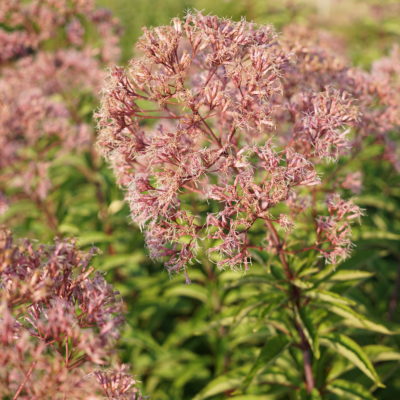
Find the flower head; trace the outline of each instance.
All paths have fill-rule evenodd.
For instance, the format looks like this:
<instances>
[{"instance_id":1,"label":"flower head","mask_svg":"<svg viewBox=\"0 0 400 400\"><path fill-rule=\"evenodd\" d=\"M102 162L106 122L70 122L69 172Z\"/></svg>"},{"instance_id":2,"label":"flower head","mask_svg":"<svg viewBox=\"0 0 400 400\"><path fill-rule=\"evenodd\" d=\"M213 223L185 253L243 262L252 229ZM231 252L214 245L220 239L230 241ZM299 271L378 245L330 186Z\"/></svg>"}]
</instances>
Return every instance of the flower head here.
<instances>
[{"instance_id":1,"label":"flower head","mask_svg":"<svg viewBox=\"0 0 400 400\"><path fill-rule=\"evenodd\" d=\"M358 113L351 96L328 85L322 88L289 86L296 70L292 52L282 44L271 26L258 26L243 20L238 22L194 12L182 20L174 19L170 25L145 31L137 46L142 55L132 60L126 69L117 67L111 73L103 91L102 105L99 114L99 148L113 167L119 183L125 187L133 220L146 230L146 239L151 255L168 258L167 265L173 272L183 268L195 259L197 251L207 243L209 256L221 266L249 265L252 249L255 245L252 233L255 225L261 222L278 226L287 231L306 215L290 209L294 198L302 193L318 190L322 180L316 169L325 159L334 160L347 153L350 146L349 130L358 123ZM317 239L315 247L330 259L326 249L321 248Z\"/></svg>"}]
</instances>

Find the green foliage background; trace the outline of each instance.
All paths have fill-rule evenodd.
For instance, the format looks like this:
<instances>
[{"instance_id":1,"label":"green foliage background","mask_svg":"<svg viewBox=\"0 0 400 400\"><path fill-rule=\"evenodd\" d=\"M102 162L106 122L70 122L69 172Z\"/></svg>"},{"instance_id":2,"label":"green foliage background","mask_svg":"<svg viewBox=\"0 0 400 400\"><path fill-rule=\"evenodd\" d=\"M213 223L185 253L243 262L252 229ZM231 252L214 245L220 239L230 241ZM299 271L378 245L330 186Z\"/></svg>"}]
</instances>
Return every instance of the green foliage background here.
<instances>
[{"instance_id":1,"label":"green foliage background","mask_svg":"<svg viewBox=\"0 0 400 400\"><path fill-rule=\"evenodd\" d=\"M272 285L263 281L263 274L270 268L269 260L259 259L249 273L216 270L215 266L207 264L193 266L190 272L191 285L186 285L182 276L169 276L162 266L148 259L141 232L130 223L128 209L109 169L94 152L83 156L67 155L59 159L51 171L56 189L44 206L54 211L58 221L56 228L51 230L42 210L23 199L12 206L2 218L20 238L27 236L43 241L49 241L55 236L74 236L83 249L96 245L102 252L95 260L96 265L124 296L127 306L127 321L120 350L121 358L132 365L133 372L142 382L143 392L153 399L221 399L230 397L244 400L263 399L295 399L290 386L301 366L292 364L285 349L286 343L279 337L271 337L271 327L278 323L274 318L277 293ZM400 40L400 15L390 11L399 1L247 0L98 0L98 5L109 7L122 22L125 31L121 39L124 62L132 56L134 44L142 26L155 26L168 23L172 17L184 15L185 10L195 8L210 13L237 19L243 16L261 23L272 23L279 29L290 22L307 23L326 28L343 38L350 58L357 64L368 67L374 59L387 53L389 47ZM400 178L389 166L378 163L374 158L379 149L371 147L365 155L366 163L353 165L364 172L365 191L355 201L367 210L362 225L355 232L356 247L352 258L330 273L335 283L325 289L343 294L361 304L360 311L399 332L400 311L398 304L400 289ZM346 324L339 330L351 334L370 356L386 388L378 388L367 377L344 361L332 361L332 351L327 347L321 348L321 356L315 372L318 381L326 374L343 378L327 399L362 399L375 398L389 400L400 398L400 338L396 335L385 336L378 332L366 332ZM271 361L277 356L261 349L268 342L281 353L278 364L286 374L275 374ZM82 99L88 122L92 119L93 99ZM246 382L246 395L239 393L250 370L255 378ZM318 327L322 323L318 313L311 313L312 324ZM344 380L355 383L345 390L339 385L349 385ZM360 384L370 388L366 393ZM382 6L380 14L375 6Z\"/></svg>"}]
</instances>

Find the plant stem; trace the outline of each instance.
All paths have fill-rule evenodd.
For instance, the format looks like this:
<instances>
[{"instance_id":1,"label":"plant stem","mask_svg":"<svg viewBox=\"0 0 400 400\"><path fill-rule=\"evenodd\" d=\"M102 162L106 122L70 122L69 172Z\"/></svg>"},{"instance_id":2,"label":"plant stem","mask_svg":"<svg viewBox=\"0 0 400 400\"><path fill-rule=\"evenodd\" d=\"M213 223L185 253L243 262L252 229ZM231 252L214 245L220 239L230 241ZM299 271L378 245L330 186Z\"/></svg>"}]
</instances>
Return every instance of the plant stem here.
<instances>
[{"instance_id":1,"label":"plant stem","mask_svg":"<svg viewBox=\"0 0 400 400\"><path fill-rule=\"evenodd\" d=\"M290 298L291 302L296 309L300 311L301 305L301 290L295 285L293 283L295 276L293 272L290 268L285 255L284 244L281 240L272 222L266 219L266 224L271 234L272 240L277 251L287 279L290 285ZM303 360L304 378L307 392L310 394L315 387L315 383L312 368L312 350L301 325L295 321L295 326L299 334L301 340L300 344L303 354Z\"/></svg>"},{"instance_id":2,"label":"plant stem","mask_svg":"<svg viewBox=\"0 0 400 400\"><path fill-rule=\"evenodd\" d=\"M397 307L398 299L398 294L400 290L400 262L398 262L397 274L394 288L390 299L388 317L389 321L393 321L395 313Z\"/></svg>"},{"instance_id":3,"label":"plant stem","mask_svg":"<svg viewBox=\"0 0 400 400\"><path fill-rule=\"evenodd\" d=\"M14 396L13 395L13 400L16 400L20 394L27 382L32 372L34 367L36 364L36 362L33 362L25 375L24 379L19 386Z\"/></svg>"}]
</instances>

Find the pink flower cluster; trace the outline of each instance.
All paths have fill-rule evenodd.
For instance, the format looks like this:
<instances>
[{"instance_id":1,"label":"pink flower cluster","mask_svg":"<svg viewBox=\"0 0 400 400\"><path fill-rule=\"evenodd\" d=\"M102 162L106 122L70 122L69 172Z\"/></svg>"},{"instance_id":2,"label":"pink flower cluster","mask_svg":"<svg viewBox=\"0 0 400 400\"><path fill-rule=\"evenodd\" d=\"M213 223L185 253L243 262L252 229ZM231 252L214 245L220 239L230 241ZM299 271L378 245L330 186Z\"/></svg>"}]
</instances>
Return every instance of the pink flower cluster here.
<instances>
[{"instance_id":1,"label":"pink flower cluster","mask_svg":"<svg viewBox=\"0 0 400 400\"><path fill-rule=\"evenodd\" d=\"M89 149L94 140L88 110L84 111L83 107L94 107L101 83L105 76L104 66L111 62L116 62L119 56L118 36L119 27L115 19L107 11L95 9L93 2L77 0L36 0L28 2L19 0L11 0L0 3L0 46L2 50L0 57L0 90L2 94L0 108L0 187L4 192L11 187L21 187L26 194L40 201L46 197L51 187L48 172L52 161L64 152L81 152ZM96 38L91 39L89 33L85 31L83 24L96 30ZM52 50L54 46L54 40L58 50Z\"/></svg>"},{"instance_id":2,"label":"pink flower cluster","mask_svg":"<svg viewBox=\"0 0 400 400\"><path fill-rule=\"evenodd\" d=\"M338 194L331 195L332 187L317 170L327 161L348 154L352 143L351 132L360 126L360 113L351 94L324 75L325 83L319 81L319 63L307 60L298 44L286 43L268 26L259 26L243 21L237 22L197 13L188 15L184 20L174 19L171 25L145 31L137 46L143 55L132 60L127 68L114 68L103 91L102 105L99 114L99 147L114 169L118 182L125 188L133 220L146 230L146 242L153 257L165 257L169 271L184 270L202 248L207 249L208 257L220 266L249 265L252 251L271 249L279 252L296 252L308 246L333 263L347 256L351 247L350 224L361 212L352 202L341 199ZM288 238L282 242L277 231L282 231ZM301 225L309 229L295 229Z\"/></svg>"},{"instance_id":3,"label":"pink flower cluster","mask_svg":"<svg viewBox=\"0 0 400 400\"><path fill-rule=\"evenodd\" d=\"M0 47L2 51L0 55L0 64L20 58L37 52L44 43L57 37L61 40L64 35L66 44L78 48L85 47L85 28L81 21L83 17L95 25L99 34L104 39L104 45L97 51L105 62L115 61L119 57L118 36L119 29L117 22L108 11L96 9L94 0L32 0L28 2L23 0L7 0L0 3Z\"/></svg>"},{"instance_id":4,"label":"pink flower cluster","mask_svg":"<svg viewBox=\"0 0 400 400\"><path fill-rule=\"evenodd\" d=\"M77 250L73 243L59 241L52 246L36 246L27 241L14 243L12 237L7 231L1 230L0 243L0 340L2 348L0 356L0 396L27 399L62 399L66 398L81 399L99 399L106 395L110 399L140 399L133 378L128 375L125 368L110 371L98 369L111 363L112 348L118 333L123 305L118 295L99 273L95 273L90 263L92 254L83 254Z\"/></svg>"},{"instance_id":5,"label":"pink flower cluster","mask_svg":"<svg viewBox=\"0 0 400 400\"><path fill-rule=\"evenodd\" d=\"M317 39L316 32L309 29L288 27L284 32L283 39L285 46L295 55L295 60L286 76L284 92L288 98L298 91L310 89L317 91L322 91L328 86L342 94L346 93L355 99L359 112L357 123L353 125L353 133L349 143L353 157L362 150L363 140L367 138L384 146L384 157L400 172L400 152L395 140L400 127L400 70L398 66L400 62L400 53L398 47L394 47L389 57L375 61L369 72L350 65L332 43L332 38L330 38L331 47L326 43L327 38L322 41Z\"/></svg>"},{"instance_id":6,"label":"pink flower cluster","mask_svg":"<svg viewBox=\"0 0 400 400\"><path fill-rule=\"evenodd\" d=\"M77 87L81 92L92 93L98 89L103 75L99 62L88 53L70 49L52 53L39 53L35 58L25 57L12 66L3 68L0 73L0 87L3 105L0 109L0 168L2 168L2 178L8 181L9 186L22 186L26 193L36 192L41 199L45 198L51 186L47 175L47 171L55 151L60 152L85 151L93 141L92 129L83 118L75 114L79 109L79 100L76 96Z\"/></svg>"}]
</instances>

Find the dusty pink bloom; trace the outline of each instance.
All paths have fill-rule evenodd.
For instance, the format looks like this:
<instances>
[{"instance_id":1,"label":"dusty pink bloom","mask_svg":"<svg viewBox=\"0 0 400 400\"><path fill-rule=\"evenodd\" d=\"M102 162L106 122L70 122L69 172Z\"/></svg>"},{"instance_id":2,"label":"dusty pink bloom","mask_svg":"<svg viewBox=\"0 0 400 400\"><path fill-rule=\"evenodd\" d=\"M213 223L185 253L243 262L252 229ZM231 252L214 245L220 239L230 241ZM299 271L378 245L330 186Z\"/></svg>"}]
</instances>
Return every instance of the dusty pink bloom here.
<instances>
[{"instance_id":1,"label":"dusty pink bloom","mask_svg":"<svg viewBox=\"0 0 400 400\"><path fill-rule=\"evenodd\" d=\"M84 152L93 140L92 128L84 121L77 118L78 102L75 91L79 88L80 91L90 93L98 90L103 75L100 64L88 53L78 52L74 50L61 50L55 53L41 53L34 57L26 57L11 66L0 69L0 89L2 93L2 107L0 107L0 166L2 170L1 176L7 181L7 187L16 186L22 187L25 193L33 193L43 200L52 186L46 174L56 151L60 156L64 151Z\"/></svg>"},{"instance_id":2,"label":"dusty pink bloom","mask_svg":"<svg viewBox=\"0 0 400 400\"><path fill-rule=\"evenodd\" d=\"M328 249L326 251L322 245L322 255L326 257L331 263L335 263L339 260L345 258L349 253L352 246L350 233L352 228L350 226L353 220L359 220L362 214L362 210L352 202L343 200L338 194L333 194L328 196L327 201L329 216L320 216L317 220L318 229L317 230L318 242L322 243L327 242Z\"/></svg>"},{"instance_id":3,"label":"dusty pink bloom","mask_svg":"<svg viewBox=\"0 0 400 400\"><path fill-rule=\"evenodd\" d=\"M5 195L1 192L0 193L0 216L5 213L8 209L8 201Z\"/></svg>"},{"instance_id":4,"label":"dusty pink bloom","mask_svg":"<svg viewBox=\"0 0 400 400\"><path fill-rule=\"evenodd\" d=\"M74 18L68 24L66 28L67 37L69 42L74 45L79 46L83 44L84 40L84 33L85 33L84 29L82 25L79 21L78 19Z\"/></svg>"},{"instance_id":5,"label":"dusty pink bloom","mask_svg":"<svg viewBox=\"0 0 400 400\"><path fill-rule=\"evenodd\" d=\"M346 176L342 183L342 187L349 190L354 193L357 194L361 193L362 187L362 173L359 171L355 171L357 172L350 173Z\"/></svg>"},{"instance_id":6,"label":"dusty pink bloom","mask_svg":"<svg viewBox=\"0 0 400 400\"><path fill-rule=\"evenodd\" d=\"M400 154L396 141L396 133L400 128L400 86L399 53L398 48L394 48L389 57L376 61L369 72L351 66L347 60L318 33L310 29L296 36L297 30L288 28L284 34L284 43L288 50L294 53L295 61L284 78L285 89L284 93L289 102L298 91L309 89L319 91L324 90L328 86L334 88L339 100L343 96L352 96L360 112L356 117L353 113L349 115L353 133L347 142L351 147L353 158L363 147L363 140L367 138L383 145L384 149L383 155L398 171L400 166ZM340 118L333 123L340 123ZM346 111L342 116L346 118Z\"/></svg>"},{"instance_id":7,"label":"dusty pink bloom","mask_svg":"<svg viewBox=\"0 0 400 400\"><path fill-rule=\"evenodd\" d=\"M108 63L116 61L119 57L118 34L120 30L117 22L108 11L94 8L94 2L78 0L33 0L28 2L19 0L9 0L0 3L0 44L5 49L0 56L0 90L2 94L0 101L0 189L8 195L11 189L20 188L22 193L37 204L44 202L52 188L48 173L55 160L67 152L81 153L90 150L94 137L87 105L95 107L95 100L105 75L104 68ZM48 50L54 47L48 44L57 37L57 50ZM58 39L65 36L66 40Z\"/></svg>"},{"instance_id":8,"label":"dusty pink bloom","mask_svg":"<svg viewBox=\"0 0 400 400\"><path fill-rule=\"evenodd\" d=\"M295 121L294 132L294 138L295 144L303 154L314 155L321 158L336 159L347 151L350 145L347 135L350 130L345 128L353 125L357 120L358 115L355 107L351 109L349 106L350 102L346 93L340 93L332 89L329 89L323 92L317 94L311 93L302 93L298 96L293 96L290 100L291 114L299 119Z\"/></svg>"},{"instance_id":9,"label":"dusty pink bloom","mask_svg":"<svg viewBox=\"0 0 400 400\"><path fill-rule=\"evenodd\" d=\"M142 397L138 390L135 386L137 382L133 379L131 375L126 371L126 366L121 366L120 368L108 371L96 371L95 375L102 388L107 399L135 400L141 400Z\"/></svg>"},{"instance_id":10,"label":"dusty pink bloom","mask_svg":"<svg viewBox=\"0 0 400 400\"><path fill-rule=\"evenodd\" d=\"M305 218L318 218L317 211L322 214L323 195L318 192L322 184L317 168L325 159L334 160L348 152L350 145L349 130L359 123L359 115L351 95L334 87L295 86L292 82L298 69L290 51L284 46L270 26L259 26L243 21L237 22L197 13L188 15L183 21L174 19L170 25L145 31L137 46L142 56L132 60L126 69L116 67L111 73L104 89L101 109L99 113L99 148L113 167L119 183L125 187L133 220L146 230L146 242L153 257L165 257L170 271L182 270L194 260L199 249L207 248L209 257L221 267L249 266L253 249L260 247L253 233L255 226L264 226L266 239L272 234L277 245L276 228L298 235L295 224ZM331 257L328 247L317 239L311 246L330 260L337 261L340 257ZM303 197L307 193L313 193L314 201L303 205L303 210L293 208L294 199ZM332 235L332 251L343 248ZM350 228L342 231L343 239L350 241Z\"/></svg>"},{"instance_id":11,"label":"dusty pink bloom","mask_svg":"<svg viewBox=\"0 0 400 400\"><path fill-rule=\"evenodd\" d=\"M77 48L85 47L84 39L85 29L77 17L85 19L96 27L107 51L100 50L100 55L104 57L106 62L117 60L119 55L117 35L119 31L118 23L108 12L95 9L94 1L90 0L32 0L28 1L18 0L5 0L0 3L0 44L3 51L0 56L0 63L16 59L37 52L45 42L50 41L60 34L60 30L65 32L66 45L71 45Z\"/></svg>"},{"instance_id":12,"label":"dusty pink bloom","mask_svg":"<svg viewBox=\"0 0 400 400\"><path fill-rule=\"evenodd\" d=\"M58 241L53 246L35 245L27 241L14 242L9 232L0 229L0 340L2 347L0 358L0 396L14 396L19 399L64 399L66 395L72 399L100 399L104 390L91 375L101 367L109 365L121 322L122 302L118 295L100 274L96 273L90 265L92 254L85 254L78 251L74 244L66 241ZM126 399L121 392L115 391L113 399ZM125 380L129 379L125 370ZM131 379L131 386L136 382ZM130 392L137 392L133 387Z\"/></svg>"}]
</instances>

